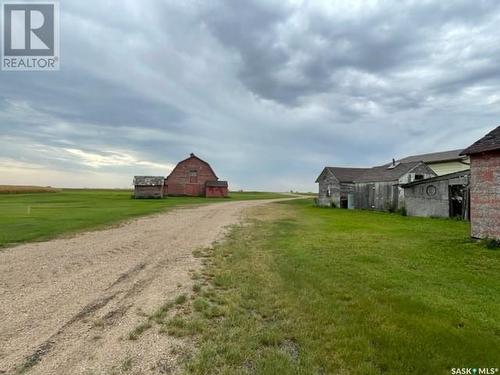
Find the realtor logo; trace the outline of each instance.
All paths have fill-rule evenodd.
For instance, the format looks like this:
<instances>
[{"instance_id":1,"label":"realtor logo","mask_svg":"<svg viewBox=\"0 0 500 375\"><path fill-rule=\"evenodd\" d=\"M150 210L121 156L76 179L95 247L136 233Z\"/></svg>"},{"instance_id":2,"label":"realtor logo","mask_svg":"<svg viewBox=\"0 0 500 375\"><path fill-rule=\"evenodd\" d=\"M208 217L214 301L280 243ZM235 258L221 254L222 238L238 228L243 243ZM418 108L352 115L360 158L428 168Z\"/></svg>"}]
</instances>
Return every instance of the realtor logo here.
<instances>
[{"instance_id":1,"label":"realtor logo","mask_svg":"<svg viewBox=\"0 0 500 375\"><path fill-rule=\"evenodd\" d=\"M47 70L59 70L59 6L57 2L11 1L2 3L2 19L3 23L2 32L2 57L1 66L2 70L40 71Z\"/></svg>"}]
</instances>

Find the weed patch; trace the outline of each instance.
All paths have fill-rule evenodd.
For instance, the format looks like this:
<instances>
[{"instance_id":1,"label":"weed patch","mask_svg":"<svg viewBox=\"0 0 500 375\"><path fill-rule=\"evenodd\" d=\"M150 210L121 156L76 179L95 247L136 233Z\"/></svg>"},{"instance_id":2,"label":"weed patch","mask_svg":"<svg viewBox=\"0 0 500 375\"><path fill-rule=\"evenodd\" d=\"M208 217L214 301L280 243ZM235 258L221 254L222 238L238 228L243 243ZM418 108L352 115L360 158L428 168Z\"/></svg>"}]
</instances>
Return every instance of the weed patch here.
<instances>
[{"instance_id":1,"label":"weed patch","mask_svg":"<svg viewBox=\"0 0 500 375\"><path fill-rule=\"evenodd\" d=\"M152 325L150 321L148 321L140 324L136 327L129 333L128 338L130 340L137 340L144 332L152 327Z\"/></svg>"}]
</instances>

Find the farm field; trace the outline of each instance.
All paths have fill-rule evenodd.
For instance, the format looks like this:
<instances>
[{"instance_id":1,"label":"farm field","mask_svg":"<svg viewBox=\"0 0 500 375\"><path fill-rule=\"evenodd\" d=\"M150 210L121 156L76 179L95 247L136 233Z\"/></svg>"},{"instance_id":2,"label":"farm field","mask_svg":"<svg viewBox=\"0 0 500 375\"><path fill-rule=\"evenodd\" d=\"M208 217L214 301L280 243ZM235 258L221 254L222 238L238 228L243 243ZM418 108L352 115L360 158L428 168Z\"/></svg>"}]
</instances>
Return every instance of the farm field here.
<instances>
[{"instance_id":1,"label":"farm field","mask_svg":"<svg viewBox=\"0 0 500 375\"><path fill-rule=\"evenodd\" d=\"M66 189L60 192L29 194L0 194L0 247L13 244L37 240L45 240L62 234L91 229L118 222L122 220L162 211L183 205L187 205L245 200L266 199L278 198L287 196L276 193L252 192L231 192L229 198L223 199L215 199L184 197L171 197L160 200L139 200L131 199L132 192L127 190L80 190Z\"/></svg>"},{"instance_id":2,"label":"farm field","mask_svg":"<svg viewBox=\"0 0 500 375\"><path fill-rule=\"evenodd\" d=\"M30 186L3 185L0 185L0 194L18 194L41 193L50 193L59 192L62 190L50 187Z\"/></svg>"},{"instance_id":3,"label":"farm field","mask_svg":"<svg viewBox=\"0 0 500 375\"><path fill-rule=\"evenodd\" d=\"M251 225L234 228L225 241L197 256L204 258L206 266L192 292L192 312L188 317L180 314L164 321L162 330L176 336L195 337L199 347L193 357L183 363L188 374L222 373L227 374L450 374L452 368L500 367L500 251L490 250L468 239L468 223L450 220L402 217L396 214L315 208L309 200L297 200L259 207L254 213Z\"/></svg>"}]
</instances>

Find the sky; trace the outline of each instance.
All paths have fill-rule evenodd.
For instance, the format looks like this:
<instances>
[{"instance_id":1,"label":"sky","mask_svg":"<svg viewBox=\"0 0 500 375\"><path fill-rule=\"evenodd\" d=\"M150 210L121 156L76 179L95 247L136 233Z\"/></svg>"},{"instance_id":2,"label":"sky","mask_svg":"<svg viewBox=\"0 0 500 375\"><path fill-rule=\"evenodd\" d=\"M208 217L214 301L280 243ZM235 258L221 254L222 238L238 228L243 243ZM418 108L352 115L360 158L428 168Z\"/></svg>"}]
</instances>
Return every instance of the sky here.
<instances>
[{"instance_id":1,"label":"sky","mask_svg":"<svg viewBox=\"0 0 500 375\"><path fill-rule=\"evenodd\" d=\"M167 175L178 161L193 153L210 163L220 178L229 181L231 189L282 191L316 191L315 180L324 166L375 166L409 155L466 147L500 124L500 3L496 0L341 1L227 0L140 1L64 0L60 1L61 69L55 72L0 72L0 184L22 184L65 187L130 187L134 175Z\"/></svg>"}]
</instances>

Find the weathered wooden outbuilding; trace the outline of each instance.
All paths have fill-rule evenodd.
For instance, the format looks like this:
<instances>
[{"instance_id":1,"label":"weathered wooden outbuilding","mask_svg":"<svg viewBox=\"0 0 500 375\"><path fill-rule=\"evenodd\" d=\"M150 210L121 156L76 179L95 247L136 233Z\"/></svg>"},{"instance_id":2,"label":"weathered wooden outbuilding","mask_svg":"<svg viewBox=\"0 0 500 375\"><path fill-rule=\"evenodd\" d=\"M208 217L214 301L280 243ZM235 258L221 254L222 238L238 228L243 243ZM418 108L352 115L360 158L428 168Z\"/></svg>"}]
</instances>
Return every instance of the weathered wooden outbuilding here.
<instances>
[{"instance_id":1,"label":"weathered wooden outbuilding","mask_svg":"<svg viewBox=\"0 0 500 375\"><path fill-rule=\"evenodd\" d=\"M409 216L432 217L457 217L468 220L469 216L469 195L468 191L470 176L470 171L468 170L422 180L418 180L402 186L404 190L405 208Z\"/></svg>"},{"instance_id":2,"label":"weathered wooden outbuilding","mask_svg":"<svg viewBox=\"0 0 500 375\"><path fill-rule=\"evenodd\" d=\"M325 167L316 180L319 185L318 202L318 206L328 207L330 206L354 209L354 194L355 190L354 185L357 180L369 169L367 168L357 168L335 167Z\"/></svg>"},{"instance_id":3,"label":"weathered wooden outbuilding","mask_svg":"<svg viewBox=\"0 0 500 375\"><path fill-rule=\"evenodd\" d=\"M197 196L224 197L228 195L228 185L227 181L220 181L212 168L210 164L191 153L188 158L179 162L167 178L165 179L164 194L170 196Z\"/></svg>"},{"instance_id":4,"label":"weathered wooden outbuilding","mask_svg":"<svg viewBox=\"0 0 500 375\"><path fill-rule=\"evenodd\" d=\"M164 184L164 176L135 176L133 181L134 187L134 198L163 198Z\"/></svg>"},{"instance_id":5,"label":"weathered wooden outbuilding","mask_svg":"<svg viewBox=\"0 0 500 375\"><path fill-rule=\"evenodd\" d=\"M322 206L334 206L342 208L372 209L379 210L396 210L404 205L404 191L400 185L407 183L436 176L435 172L425 164L420 162L403 163L394 161L390 164L369 168L351 168L325 167L316 181L319 185L318 204Z\"/></svg>"},{"instance_id":6,"label":"weathered wooden outbuilding","mask_svg":"<svg viewBox=\"0 0 500 375\"><path fill-rule=\"evenodd\" d=\"M500 126L462 152L465 155L469 155L471 159L471 178L470 185L471 207L470 215L471 225L471 235L475 238L490 238L500 240Z\"/></svg>"}]
</instances>

